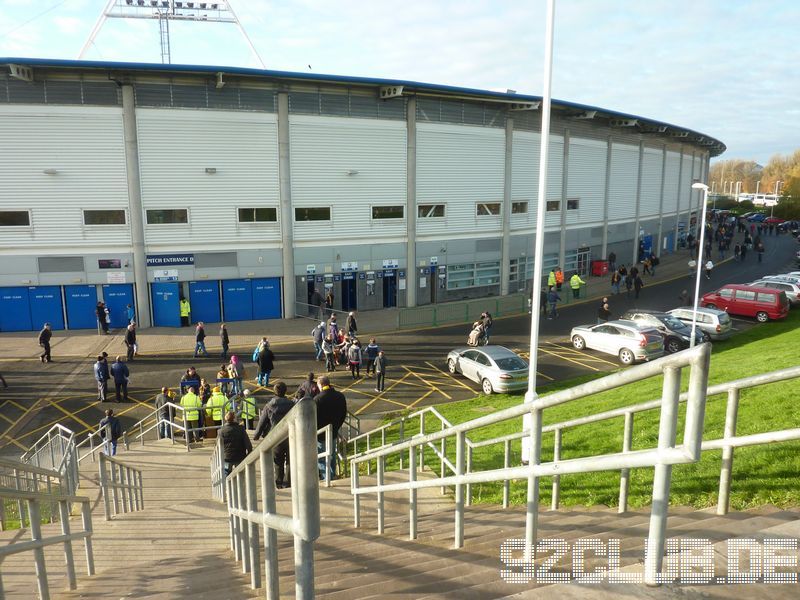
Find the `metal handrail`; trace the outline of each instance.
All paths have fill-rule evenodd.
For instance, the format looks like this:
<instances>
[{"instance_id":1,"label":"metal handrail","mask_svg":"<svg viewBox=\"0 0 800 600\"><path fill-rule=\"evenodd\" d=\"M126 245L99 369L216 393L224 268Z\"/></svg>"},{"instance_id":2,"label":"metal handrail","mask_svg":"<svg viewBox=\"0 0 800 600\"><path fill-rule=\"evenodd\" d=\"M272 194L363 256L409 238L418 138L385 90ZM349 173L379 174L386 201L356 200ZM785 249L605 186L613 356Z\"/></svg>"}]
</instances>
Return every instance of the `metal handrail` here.
<instances>
[{"instance_id":1,"label":"metal handrail","mask_svg":"<svg viewBox=\"0 0 800 600\"><path fill-rule=\"evenodd\" d=\"M58 423L50 427L21 457L20 461L27 464L38 466L48 465L62 476L68 492L75 493L79 486L77 447L75 443L75 435L73 431Z\"/></svg>"},{"instance_id":2,"label":"metal handrail","mask_svg":"<svg viewBox=\"0 0 800 600\"><path fill-rule=\"evenodd\" d=\"M700 457L710 352L710 344L702 344L693 348L543 397L431 433L424 433L401 442L383 447L361 456L351 458L351 491L354 501L354 521L357 528L360 524L360 497L365 494L376 494L378 513L378 533L383 531L385 492L405 490L409 492L409 513L410 537L415 538L417 513L416 490L424 487L455 486L455 547L463 547L465 486L472 483L495 482L525 478L528 482L525 547L527 557L531 557L537 534L540 477L547 476L640 467L654 467L653 494L644 581L654 584L663 562L668 499L672 465L696 462ZM564 460L557 456L550 462L541 462L542 420L544 410L587 396L613 389L651 377L663 375L663 380L658 444L655 448ZM531 414L530 448L527 465L467 473L466 468L467 432L526 415ZM456 446L455 474L417 481L416 457L421 446L455 437ZM386 457L408 451L409 463L409 481L402 483L384 484ZM681 372L685 366L690 367L688 397L682 443L676 441ZM361 486L359 482L359 464L377 462L377 481L375 485Z\"/></svg>"},{"instance_id":3,"label":"metal handrail","mask_svg":"<svg viewBox=\"0 0 800 600\"><path fill-rule=\"evenodd\" d=\"M36 570L38 594L42 600L48 600L50 596L44 550L46 546L63 543L68 589L75 591L77 584L72 542L82 538L84 542L88 576L94 575L92 540L91 500L86 497L40 490L21 490L2 487L0 491L0 503L4 503L6 499L14 500L21 505L25 502L29 516L30 541L13 541L0 547L0 560L10 555L33 550ZM41 504L58 505L58 512L61 525L61 534L44 538L41 526ZM81 504L82 530L72 532L70 521L71 504ZM42 472L25 464L21 469L34 473ZM51 470L48 476L56 478L62 477L58 472ZM2 584L0 580L0 597L3 597Z\"/></svg>"},{"instance_id":4,"label":"metal handrail","mask_svg":"<svg viewBox=\"0 0 800 600\"><path fill-rule=\"evenodd\" d=\"M136 511L144 510L142 471L126 464L101 452L99 456L99 482L103 499L105 520L109 521L112 517L111 510L112 503L114 515Z\"/></svg>"},{"instance_id":5,"label":"metal handrail","mask_svg":"<svg viewBox=\"0 0 800 600\"><path fill-rule=\"evenodd\" d=\"M255 589L261 587L260 528L264 528L264 542L267 598L279 598L279 570L277 540L277 532L294 535L295 577L295 597L305 599L314 598L314 542L320 534L320 515L317 452L316 406L312 399L303 399L298 402L238 466L234 468L224 481L230 524L231 545L237 561L241 560L244 572L251 574L251 587ZM277 446L288 438L289 442L292 516L277 513L273 457ZM260 470L261 506L258 500L257 464ZM215 459L218 465L220 457L218 452Z\"/></svg>"}]
</instances>

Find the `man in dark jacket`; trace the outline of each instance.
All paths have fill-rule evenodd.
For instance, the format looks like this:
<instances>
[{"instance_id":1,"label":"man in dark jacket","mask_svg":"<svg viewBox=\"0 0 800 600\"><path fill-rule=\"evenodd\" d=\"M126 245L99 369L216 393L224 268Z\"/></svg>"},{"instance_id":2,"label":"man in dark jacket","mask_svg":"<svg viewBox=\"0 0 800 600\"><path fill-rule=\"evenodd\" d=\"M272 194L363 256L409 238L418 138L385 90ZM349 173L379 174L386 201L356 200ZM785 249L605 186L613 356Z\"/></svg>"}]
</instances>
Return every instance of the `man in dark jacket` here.
<instances>
[{"instance_id":1,"label":"man in dark jacket","mask_svg":"<svg viewBox=\"0 0 800 600\"><path fill-rule=\"evenodd\" d=\"M130 363L130 361L134 360L134 355L137 348L136 345L136 326L134 323L130 323L127 327L124 342L127 347L127 359Z\"/></svg>"},{"instance_id":2,"label":"man in dark jacket","mask_svg":"<svg viewBox=\"0 0 800 600\"><path fill-rule=\"evenodd\" d=\"M116 453L118 439L122 436L122 430L120 422L117 418L113 416L113 410L108 408L105 412L105 417L100 421L99 426L100 437L104 439L105 451L105 455L114 456Z\"/></svg>"},{"instance_id":3,"label":"man in dark jacket","mask_svg":"<svg viewBox=\"0 0 800 600\"><path fill-rule=\"evenodd\" d=\"M48 362L46 363L52 362L51 357L50 340L52 336L52 332L50 323L45 323L42 329L39 333L38 340L39 345L43 348L43 353L39 356L42 363Z\"/></svg>"},{"instance_id":4,"label":"man in dark jacket","mask_svg":"<svg viewBox=\"0 0 800 600\"><path fill-rule=\"evenodd\" d=\"M238 465L239 465L252 450L252 445L250 440L244 427L237 423L235 412L230 411L225 414L225 423L219 432L223 449L223 456L225 463L225 477Z\"/></svg>"},{"instance_id":5,"label":"man in dark jacket","mask_svg":"<svg viewBox=\"0 0 800 600\"><path fill-rule=\"evenodd\" d=\"M206 336L203 322L199 322L196 327L196 345L194 351L194 358L198 358L198 354L202 353L204 356L208 356L204 341Z\"/></svg>"},{"instance_id":6,"label":"man in dark jacket","mask_svg":"<svg viewBox=\"0 0 800 600\"><path fill-rule=\"evenodd\" d=\"M172 401L169 388L165 387L161 387L161 393L156 396L155 401L155 407L158 411L157 416L160 422L158 428L159 439L165 439L171 437L170 433L172 418L172 409L166 405Z\"/></svg>"},{"instance_id":7,"label":"man in dark jacket","mask_svg":"<svg viewBox=\"0 0 800 600\"><path fill-rule=\"evenodd\" d=\"M274 385L275 396L269 400L261 411L259 420L254 437L254 441L266 436L270 430L278 424L294 406L293 402L286 397L287 387L285 383L281 381ZM276 487L280 488L289 487L289 483L286 477L286 472L289 462L289 445L287 436L274 450L274 463L276 467Z\"/></svg>"},{"instance_id":8,"label":"man in dark jacket","mask_svg":"<svg viewBox=\"0 0 800 600\"><path fill-rule=\"evenodd\" d=\"M344 422L347 414L346 398L343 394L332 387L329 377L322 375L316 380L321 391L314 399L317 407L317 430L332 424L332 434L334 453L330 461L330 478L335 480L336 464L336 456L335 452L339 429ZM325 452L325 434L321 433L318 438L318 449L319 453ZM325 479L325 459L320 459L319 463L320 479Z\"/></svg>"},{"instance_id":9,"label":"man in dark jacket","mask_svg":"<svg viewBox=\"0 0 800 600\"><path fill-rule=\"evenodd\" d=\"M258 384L265 387L269 385L270 374L274 367L275 356L270 347L269 341L263 337L259 345L259 350L257 358L258 370L257 380Z\"/></svg>"},{"instance_id":10,"label":"man in dark jacket","mask_svg":"<svg viewBox=\"0 0 800 600\"><path fill-rule=\"evenodd\" d=\"M345 331L348 336L352 338L357 336L357 324L356 320L355 313L351 311L348 315L345 326Z\"/></svg>"},{"instance_id":11,"label":"man in dark jacket","mask_svg":"<svg viewBox=\"0 0 800 600\"><path fill-rule=\"evenodd\" d=\"M107 398L108 380L110 378L108 366L102 355L97 355L97 361L94 365L94 375L98 389L98 402L106 402Z\"/></svg>"},{"instance_id":12,"label":"man in dark jacket","mask_svg":"<svg viewBox=\"0 0 800 600\"><path fill-rule=\"evenodd\" d=\"M229 335L225 323L221 323L219 332L222 350L221 356L223 360L227 360L229 345Z\"/></svg>"},{"instance_id":13,"label":"man in dark jacket","mask_svg":"<svg viewBox=\"0 0 800 600\"><path fill-rule=\"evenodd\" d=\"M115 361L110 368L110 373L114 380L116 396L116 402L120 403L120 392L122 391L124 402L128 402L128 384L129 370L126 364L121 361L121 357L117 356Z\"/></svg>"}]
</instances>

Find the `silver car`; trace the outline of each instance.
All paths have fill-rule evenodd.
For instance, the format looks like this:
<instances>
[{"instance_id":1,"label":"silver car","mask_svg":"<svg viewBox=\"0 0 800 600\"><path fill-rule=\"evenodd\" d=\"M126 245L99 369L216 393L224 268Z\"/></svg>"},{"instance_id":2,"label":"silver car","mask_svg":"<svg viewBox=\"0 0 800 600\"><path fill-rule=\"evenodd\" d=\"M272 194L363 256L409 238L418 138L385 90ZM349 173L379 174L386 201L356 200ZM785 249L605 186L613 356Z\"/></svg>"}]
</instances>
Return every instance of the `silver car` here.
<instances>
[{"instance_id":1,"label":"silver car","mask_svg":"<svg viewBox=\"0 0 800 600\"><path fill-rule=\"evenodd\" d=\"M660 357L664 354L664 345L663 338L657 329L650 327L643 327L632 321L626 320L613 320L602 324L578 326L572 329L570 339L574 348L580 350L588 348L617 356L622 364L629 365L638 360L649 360Z\"/></svg>"},{"instance_id":2,"label":"silver car","mask_svg":"<svg viewBox=\"0 0 800 600\"><path fill-rule=\"evenodd\" d=\"M488 345L479 348L465 347L457 348L449 352L447 356L447 363L448 371L452 374L460 373L469 379L480 384L483 392L488 395L494 392L506 392L526 389L528 384L528 363L515 353L505 347L493 345Z\"/></svg>"},{"instance_id":3,"label":"silver car","mask_svg":"<svg viewBox=\"0 0 800 600\"><path fill-rule=\"evenodd\" d=\"M782 290L786 293L787 298L792 306L797 306L800 302L800 276L796 279L788 276L782 276L766 277L763 279L747 284L751 286Z\"/></svg>"},{"instance_id":4,"label":"silver car","mask_svg":"<svg viewBox=\"0 0 800 600\"><path fill-rule=\"evenodd\" d=\"M727 312L721 310L701 307L698 307L697 311L696 326L712 340L723 340L729 338L734 331L731 319ZM694 312L692 308L677 308L667 312L669 314L680 320L688 326L691 327Z\"/></svg>"}]
</instances>

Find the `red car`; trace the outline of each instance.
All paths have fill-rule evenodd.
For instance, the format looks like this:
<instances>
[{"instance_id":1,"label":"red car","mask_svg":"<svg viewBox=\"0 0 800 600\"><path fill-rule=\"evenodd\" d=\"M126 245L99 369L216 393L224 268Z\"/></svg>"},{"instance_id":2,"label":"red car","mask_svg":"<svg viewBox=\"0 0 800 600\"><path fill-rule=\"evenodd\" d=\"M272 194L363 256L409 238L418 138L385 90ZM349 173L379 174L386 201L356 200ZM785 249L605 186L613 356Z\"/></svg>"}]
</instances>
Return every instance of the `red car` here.
<instances>
[{"instance_id":1,"label":"red car","mask_svg":"<svg viewBox=\"0 0 800 600\"><path fill-rule=\"evenodd\" d=\"M775 289L737 284L728 284L714 292L703 295L700 305L709 308L716 308L724 310L730 314L754 317L760 322L765 322L771 319L782 319L788 315L790 304L784 291Z\"/></svg>"},{"instance_id":2,"label":"red car","mask_svg":"<svg viewBox=\"0 0 800 600\"><path fill-rule=\"evenodd\" d=\"M769 225L770 224L777 225L782 223L786 221L785 220L781 218L777 217L769 217L764 220L764 223Z\"/></svg>"}]
</instances>

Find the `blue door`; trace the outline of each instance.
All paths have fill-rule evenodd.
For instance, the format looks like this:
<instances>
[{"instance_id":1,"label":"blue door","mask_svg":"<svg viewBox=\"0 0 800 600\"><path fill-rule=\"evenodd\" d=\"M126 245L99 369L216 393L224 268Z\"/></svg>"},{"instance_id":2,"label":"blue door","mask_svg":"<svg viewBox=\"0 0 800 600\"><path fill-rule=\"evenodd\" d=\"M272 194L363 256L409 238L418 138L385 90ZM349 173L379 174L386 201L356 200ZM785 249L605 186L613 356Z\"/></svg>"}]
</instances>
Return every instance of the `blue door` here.
<instances>
[{"instance_id":1,"label":"blue door","mask_svg":"<svg viewBox=\"0 0 800 600\"><path fill-rule=\"evenodd\" d=\"M0 331L8 332L13 331L29 331L35 329L32 324L29 303L29 291L27 287L11 287L9 288L0 288Z\"/></svg>"},{"instance_id":2,"label":"blue door","mask_svg":"<svg viewBox=\"0 0 800 600\"><path fill-rule=\"evenodd\" d=\"M252 318L256 320L266 319L281 318L282 314L281 305L281 289L280 278L276 277L272 278L252 279Z\"/></svg>"},{"instance_id":3,"label":"blue door","mask_svg":"<svg viewBox=\"0 0 800 600\"><path fill-rule=\"evenodd\" d=\"M155 282L151 284L151 290L153 317L153 326L180 327L179 290L179 284L176 282Z\"/></svg>"},{"instance_id":4,"label":"blue door","mask_svg":"<svg viewBox=\"0 0 800 600\"><path fill-rule=\"evenodd\" d=\"M223 295L224 317L225 321L241 321L253 319L253 306L252 283L251 279L239 279L235 280L226 280L222 282L223 286Z\"/></svg>"},{"instance_id":5,"label":"blue door","mask_svg":"<svg viewBox=\"0 0 800 600\"><path fill-rule=\"evenodd\" d=\"M31 319L34 330L40 329L45 322L49 322L54 330L60 330L64 329L63 308L61 298L61 288L58 286L38 286L29 288L29 298Z\"/></svg>"},{"instance_id":6,"label":"blue door","mask_svg":"<svg viewBox=\"0 0 800 600\"><path fill-rule=\"evenodd\" d=\"M353 311L357 309L357 301L355 273L344 273L342 276L342 310L347 311Z\"/></svg>"},{"instance_id":7,"label":"blue door","mask_svg":"<svg viewBox=\"0 0 800 600\"><path fill-rule=\"evenodd\" d=\"M672 253L674 250L675 241L675 237L674 232L671 232L666 235L665 239L665 243L663 247L663 252L668 253Z\"/></svg>"},{"instance_id":8,"label":"blue door","mask_svg":"<svg viewBox=\"0 0 800 600\"><path fill-rule=\"evenodd\" d=\"M104 301L110 311L111 321L111 327L118 328L126 327L128 323L127 314L127 304L135 307L133 293L133 284L105 284L102 286Z\"/></svg>"},{"instance_id":9,"label":"blue door","mask_svg":"<svg viewBox=\"0 0 800 600\"><path fill-rule=\"evenodd\" d=\"M97 316L96 311L97 301L97 290L95 285L72 285L68 286L64 286L67 317L67 322L69 329L93 329L97 327ZM112 322L114 315L112 311Z\"/></svg>"},{"instance_id":10,"label":"blue door","mask_svg":"<svg viewBox=\"0 0 800 600\"><path fill-rule=\"evenodd\" d=\"M189 283L189 300L191 307L191 321L196 323L201 321L207 323L221 321L220 313L219 294L219 281L194 281Z\"/></svg>"},{"instance_id":11,"label":"blue door","mask_svg":"<svg viewBox=\"0 0 800 600\"><path fill-rule=\"evenodd\" d=\"M389 272L384 272L383 281L383 305L385 308L394 307L397 305L397 301L396 284L397 286L396 277L394 271Z\"/></svg>"}]
</instances>

